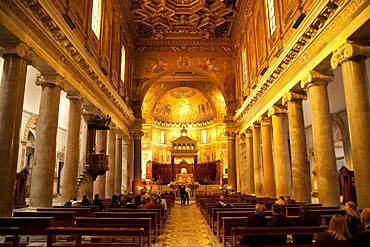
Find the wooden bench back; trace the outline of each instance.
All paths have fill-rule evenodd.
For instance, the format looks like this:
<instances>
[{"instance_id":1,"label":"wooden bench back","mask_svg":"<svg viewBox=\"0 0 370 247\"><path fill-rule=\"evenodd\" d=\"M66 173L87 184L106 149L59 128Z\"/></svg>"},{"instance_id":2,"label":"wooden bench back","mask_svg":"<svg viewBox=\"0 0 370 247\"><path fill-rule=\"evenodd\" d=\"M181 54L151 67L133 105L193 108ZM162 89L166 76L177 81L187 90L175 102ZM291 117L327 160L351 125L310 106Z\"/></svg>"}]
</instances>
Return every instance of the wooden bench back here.
<instances>
[{"instance_id":1,"label":"wooden bench back","mask_svg":"<svg viewBox=\"0 0 370 247\"><path fill-rule=\"evenodd\" d=\"M47 231L46 228L54 226L54 222L52 217L0 217L0 227L19 227L20 229L19 234L22 235L47 235Z\"/></svg>"},{"instance_id":2,"label":"wooden bench back","mask_svg":"<svg viewBox=\"0 0 370 247\"><path fill-rule=\"evenodd\" d=\"M54 219L54 223L53 225L57 227L74 227L75 213L76 212L70 211L21 211L17 211L13 212L13 217L53 217Z\"/></svg>"},{"instance_id":3,"label":"wooden bench back","mask_svg":"<svg viewBox=\"0 0 370 247\"><path fill-rule=\"evenodd\" d=\"M8 242L6 241L2 243L1 242L1 246L18 247L19 245L19 240L20 228L18 227L0 227L0 236L2 236L6 237L5 240L8 237L10 237L12 242Z\"/></svg>"},{"instance_id":4,"label":"wooden bench back","mask_svg":"<svg viewBox=\"0 0 370 247\"><path fill-rule=\"evenodd\" d=\"M92 212L90 208L76 207L64 207L62 208L37 208L36 211L51 211L58 212L63 211L74 212L76 217L87 217L96 215Z\"/></svg>"}]
</instances>

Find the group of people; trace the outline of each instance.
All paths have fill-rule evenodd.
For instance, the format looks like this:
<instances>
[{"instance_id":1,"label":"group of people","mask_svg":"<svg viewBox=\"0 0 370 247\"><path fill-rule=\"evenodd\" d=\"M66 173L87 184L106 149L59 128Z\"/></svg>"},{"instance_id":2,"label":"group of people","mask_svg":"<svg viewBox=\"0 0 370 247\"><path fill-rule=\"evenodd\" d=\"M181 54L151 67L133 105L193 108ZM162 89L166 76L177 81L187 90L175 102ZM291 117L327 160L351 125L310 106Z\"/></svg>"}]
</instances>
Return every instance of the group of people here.
<instances>
[{"instance_id":1,"label":"group of people","mask_svg":"<svg viewBox=\"0 0 370 247\"><path fill-rule=\"evenodd\" d=\"M189 186L182 184L179 187L180 196L181 204L181 205L185 204L189 204L189 198L190 190Z\"/></svg>"},{"instance_id":2,"label":"group of people","mask_svg":"<svg viewBox=\"0 0 370 247\"><path fill-rule=\"evenodd\" d=\"M345 205L346 215L338 214L333 215L326 231L318 234L315 240L315 246L320 247L346 247L353 246L355 247L370 246L370 208L366 208L360 213L357 209L355 203L348 201ZM263 204L257 203L255 207L255 213L247 217L245 224L248 227L288 227L293 226L293 222L287 217L283 216L281 205L276 204L272 205L272 212L273 216L267 219L264 215L266 208ZM286 245L287 237L286 235L276 236L243 236L240 243L256 247L261 247L267 245ZM319 226L320 224L319 220L312 215L307 206L303 205L301 208L299 217L294 224L296 226ZM295 234L293 237L293 244L312 244L313 238L313 234ZM358 232L359 227L361 227L361 222L366 230Z\"/></svg>"}]
</instances>

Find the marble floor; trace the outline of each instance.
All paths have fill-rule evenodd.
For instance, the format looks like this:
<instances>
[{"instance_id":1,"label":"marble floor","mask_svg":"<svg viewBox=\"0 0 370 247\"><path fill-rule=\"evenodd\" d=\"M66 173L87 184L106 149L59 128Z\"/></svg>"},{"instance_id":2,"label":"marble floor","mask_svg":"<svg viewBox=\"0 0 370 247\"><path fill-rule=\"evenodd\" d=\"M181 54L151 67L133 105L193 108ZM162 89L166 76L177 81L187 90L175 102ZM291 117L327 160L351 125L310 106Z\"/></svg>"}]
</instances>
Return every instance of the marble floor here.
<instances>
[{"instance_id":1,"label":"marble floor","mask_svg":"<svg viewBox=\"0 0 370 247\"><path fill-rule=\"evenodd\" d=\"M190 201L190 205L182 205L178 202L176 202L174 208L173 208L157 241L153 246L156 247L170 247L174 246L179 247L220 247L221 245L216 238L212 233L201 213L197 207L194 201Z\"/></svg>"}]
</instances>

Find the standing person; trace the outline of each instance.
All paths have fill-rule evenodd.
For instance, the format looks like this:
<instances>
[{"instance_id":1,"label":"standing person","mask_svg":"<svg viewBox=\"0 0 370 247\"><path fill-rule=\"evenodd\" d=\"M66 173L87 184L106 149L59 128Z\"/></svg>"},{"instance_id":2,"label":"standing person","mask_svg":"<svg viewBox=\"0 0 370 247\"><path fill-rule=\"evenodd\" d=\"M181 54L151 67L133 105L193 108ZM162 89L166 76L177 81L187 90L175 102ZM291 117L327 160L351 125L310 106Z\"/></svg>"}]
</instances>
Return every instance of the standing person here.
<instances>
[{"instance_id":1,"label":"standing person","mask_svg":"<svg viewBox=\"0 0 370 247\"><path fill-rule=\"evenodd\" d=\"M263 204L257 203L255 207L255 214L248 215L248 216L245 222L247 228L248 227L265 227L267 222L267 220L265 216L264 217L264 212L266 208ZM241 244L246 245L252 246L253 247L257 247L264 246L264 236L250 236L244 235L241 240Z\"/></svg>"},{"instance_id":2,"label":"standing person","mask_svg":"<svg viewBox=\"0 0 370 247\"><path fill-rule=\"evenodd\" d=\"M314 217L309 210L308 206L304 205L300 207L300 214L295 224L295 226L318 226L320 225L317 219L314 218ZM294 234L293 236L293 240L294 244L312 244L313 236L313 234Z\"/></svg>"},{"instance_id":3,"label":"standing person","mask_svg":"<svg viewBox=\"0 0 370 247\"><path fill-rule=\"evenodd\" d=\"M188 204L189 205L190 187L186 185L185 187L184 200L184 204Z\"/></svg>"},{"instance_id":4,"label":"standing person","mask_svg":"<svg viewBox=\"0 0 370 247\"><path fill-rule=\"evenodd\" d=\"M347 224L349 229L350 235L354 235L357 234L357 228L360 224L361 226L361 217L360 213L357 209L356 204L352 201L347 201L345 204L345 206L346 216L345 216Z\"/></svg>"},{"instance_id":5,"label":"standing person","mask_svg":"<svg viewBox=\"0 0 370 247\"><path fill-rule=\"evenodd\" d=\"M317 247L346 247L348 246L349 232L347 224L345 219L343 215L339 214L334 214L330 222L328 230L325 232L319 233L316 240L315 245Z\"/></svg>"},{"instance_id":6,"label":"standing person","mask_svg":"<svg viewBox=\"0 0 370 247\"><path fill-rule=\"evenodd\" d=\"M91 206L91 203L89 199L88 200L88 196L89 195L85 194L83 196L82 202L81 200L80 206Z\"/></svg>"},{"instance_id":7,"label":"standing person","mask_svg":"<svg viewBox=\"0 0 370 247\"><path fill-rule=\"evenodd\" d=\"M350 246L357 247L368 247L370 242L370 208L364 208L361 214L361 220L364 225L365 229L365 230L357 234L350 242Z\"/></svg>"},{"instance_id":8,"label":"standing person","mask_svg":"<svg viewBox=\"0 0 370 247\"><path fill-rule=\"evenodd\" d=\"M181 201L181 205L184 204L185 204L185 186L182 182L181 185L179 187L180 197Z\"/></svg>"},{"instance_id":9,"label":"standing person","mask_svg":"<svg viewBox=\"0 0 370 247\"><path fill-rule=\"evenodd\" d=\"M289 218L286 217L282 215L282 208L279 204L275 204L273 205L272 206L272 212L273 216L267 220L266 226L269 227L289 227L293 226L293 225ZM287 240L287 235L275 235L273 236L265 236L266 244L267 245L285 245Z\"/></svg>"}]
</instances>

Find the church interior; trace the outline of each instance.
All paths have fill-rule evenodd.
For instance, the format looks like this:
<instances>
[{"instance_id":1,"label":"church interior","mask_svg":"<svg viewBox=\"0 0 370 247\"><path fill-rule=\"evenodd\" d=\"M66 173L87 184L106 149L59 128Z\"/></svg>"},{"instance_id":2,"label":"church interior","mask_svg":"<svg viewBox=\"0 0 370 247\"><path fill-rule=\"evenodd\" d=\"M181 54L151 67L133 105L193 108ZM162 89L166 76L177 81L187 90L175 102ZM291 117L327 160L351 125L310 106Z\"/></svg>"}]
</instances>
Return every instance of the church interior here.
<instances>
[{"instance_id":1,"label":"church interior","mask_svg":"<svg viewBox=\"0 0 370 247\"><path fill-rule=\"evenodd\" d=\"M80 201L85 194L93 200L95 193L106 199L115 194L138 194L145 185L151 193L174 192L177 198L180 184L191 187L191 202L198 195L218 195L225 192L270 199L288 195L299 202L339 208L347 201L354 201L360 210L370 206L370 99L369 95L370 61L370 1L364 0L78 0L0 0L0 196L0 217L11 217L16 209L52 208L56 200L63 204L75 197ZM186 210L201 217L193 209Z\"/></svg>"}]
</instances>

